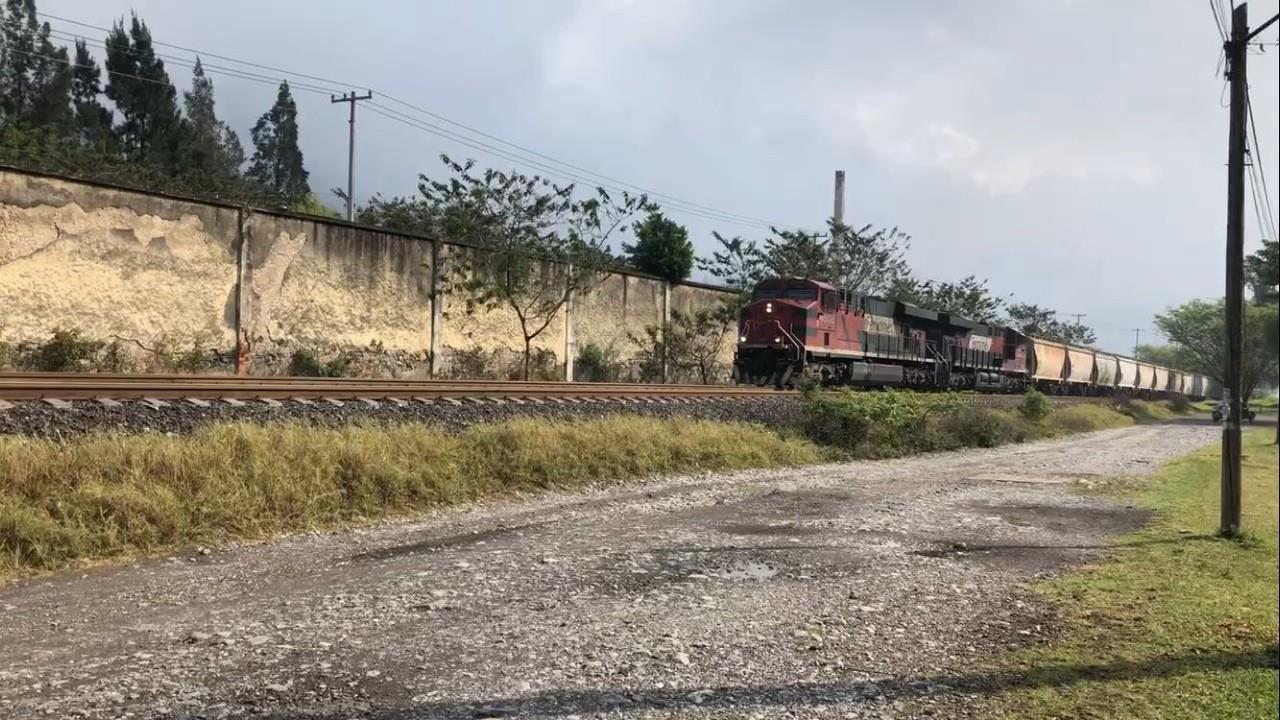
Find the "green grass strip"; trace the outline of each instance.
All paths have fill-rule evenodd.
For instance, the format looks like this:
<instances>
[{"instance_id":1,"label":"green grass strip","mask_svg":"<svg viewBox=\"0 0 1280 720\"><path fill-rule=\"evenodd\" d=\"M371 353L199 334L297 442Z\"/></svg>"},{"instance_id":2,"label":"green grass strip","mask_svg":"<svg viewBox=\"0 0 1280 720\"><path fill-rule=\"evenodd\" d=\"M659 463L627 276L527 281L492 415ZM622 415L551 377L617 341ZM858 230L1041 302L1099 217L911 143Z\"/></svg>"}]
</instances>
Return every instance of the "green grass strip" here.
<instances>
[{"instance_id":1,"label":"green grass strip","mask_svg":"<svg viewBox=\"0 0 1280 720\"><path fill-rule=\"evenodd\" d=\"M1163 720L1214 718L1272 720L1277 717L1278 547L1278 464L1273 429L1245 434L1243 539L1225 540L1213 537L1218 521L1220 456L1216 448L1171 463L1152 479L1117 491L1137 504L1156 510L1158 519L1149 527L1119 541L1109 560L1036 586L1061 612L1061 633L1047 645L1017 651L992 670L1013 679L1005 691L992 697L986 715L999 718L1113 718Z\"/></svg>"}]
</instances>

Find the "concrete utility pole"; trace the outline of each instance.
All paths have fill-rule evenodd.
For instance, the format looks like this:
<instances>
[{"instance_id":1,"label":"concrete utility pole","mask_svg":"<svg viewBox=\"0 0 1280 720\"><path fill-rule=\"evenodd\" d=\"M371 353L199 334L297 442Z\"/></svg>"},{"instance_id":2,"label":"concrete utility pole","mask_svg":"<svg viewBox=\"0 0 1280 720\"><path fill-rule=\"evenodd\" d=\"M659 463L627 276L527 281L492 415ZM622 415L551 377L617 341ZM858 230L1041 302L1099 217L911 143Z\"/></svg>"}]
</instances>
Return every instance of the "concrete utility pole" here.
<instances>
[{"instance_id":1,"label":"concrete utility pole","mask_svg":"<svg viewBox=\"0 0 1280 720\"><path fill-rule=\"evenodd\" d=\"M1248 29L1247 3L1241 3L1232 13L1231 36L1224 45L1230 101L1229 125L1225 308L1226 312L1227 354L1225 391L1228 395L1228 413L1223 426L1222 446L1220 534L1233 537L1241 531L1241 382L1243 337L1243 292L1244 164L1248 96L1246 72Z\"/></svg>"},{"instance_id":2,"label":"concrete utility pole","mask_svg":"<svg viewBox=\"0 0 1280 720\"><path fill-rule=\"evenodd\" d=\"M1082 313L1065 313L1075 318L1075 325L1080 325L1083 317L1088 314Z\"/></svg>"},{"instance_id":3,"label":"concrete utility pole","mask_svg":"<svg viewBox=\"0 0 1280 720\"><path fill-rule=\"evenodd\" d=\"M1140 335L1142 331L1142 328L1135 328L1131 329L1135 332L1135 338L1134 349L1133 354L1135 359L1137 358L1139 343L1140 345Z\"/></svg>"},{"instance_id":4,"label":"concrete utility pole","mask_svg":"<svg viewBox=\"0 0 1280 720\"><path fill-rule=\"evenodd\" d=\"M844 205L845 173L842 169L835 171L833 218L837 224L843 224L844 214Z\"/></svg>"},{"instance_id":5,"label":"concrete utility pole","mask_svg":"<svg viewBox=\"0 0 1280 720\"><path fill-rule=\"evenodd\" d=\"M371 91L363 95L357 95L353 92L337 96L331 95L331 103L347 102L350 106L349 125L349 143L348 174L346 208L346 221L352 221L354 209L354 159L356 108L356 102L371 99L372 95Z\"/></svg>"}]
</instances>

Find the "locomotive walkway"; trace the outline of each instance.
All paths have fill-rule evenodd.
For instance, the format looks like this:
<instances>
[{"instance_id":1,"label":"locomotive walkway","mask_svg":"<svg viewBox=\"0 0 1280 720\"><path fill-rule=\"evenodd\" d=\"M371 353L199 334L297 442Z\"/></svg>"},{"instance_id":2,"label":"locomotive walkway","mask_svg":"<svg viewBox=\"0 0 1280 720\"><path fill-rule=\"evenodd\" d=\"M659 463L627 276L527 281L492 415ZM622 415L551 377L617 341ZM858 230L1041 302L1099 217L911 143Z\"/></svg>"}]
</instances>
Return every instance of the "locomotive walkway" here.
<instances>
[{"instance_id":1,"label":"locomotive walkway","mask_svg":"<svg viewBox=\"0 0 1280 720\"><path fill-rule=\"evenodd\" d=\"M975 662L1003 648L1037 640L1049 626L1039 607L1013 589L1018 582L1089 557L1146 518L1141 511L1070 491L1067 482L1149 472L1159 463L1216 439L1217 427L1182 424L1134 427L1049 442L898 460L655 480L586 494L556 494L440 513L419 521L285 539L213 552L195 548L170 558L14 583L0 590L0 717L155 717L478 718L856 717L962 716Z\"/></svg>"}]
</instances>

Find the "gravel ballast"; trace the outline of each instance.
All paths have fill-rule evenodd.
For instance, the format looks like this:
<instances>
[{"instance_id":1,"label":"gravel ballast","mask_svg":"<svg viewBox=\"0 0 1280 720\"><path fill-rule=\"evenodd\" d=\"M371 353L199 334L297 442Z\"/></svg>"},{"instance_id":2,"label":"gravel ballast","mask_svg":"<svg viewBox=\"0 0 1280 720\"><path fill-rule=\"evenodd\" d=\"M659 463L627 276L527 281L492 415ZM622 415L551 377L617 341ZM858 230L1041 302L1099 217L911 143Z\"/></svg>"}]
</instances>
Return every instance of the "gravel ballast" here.
<instances>
[{"instance_id":1,"label":"gravel ballast","mask_svg":"<svg viewBox=\"0 0 1280 720\"><path fill-rule=\"evenodd\" d=\"M97 431L136 433L156 432L185 434L200 426L221 422L296 422L329 427L353 423L391 423L420 422L447 429L459 429L482 423L525 417L556 419L595 418L623 413L653 417L688 417L698 419L759 423L777 427L799 422L803 404L795 394L772 397L694 397L681 399L577 400L466 398L452 401L437 399L427 402L415 400L281 400L268 403L252 399L230 403L215 398L194 403L181 399L154 404L141 400L124 400L105 405L95 400L75 400L56 406L40 401L19 402L0 412L0 434L62 439Z\"/></svg>"},{"instance_id":2,"label":"gravel ballast","mask_svg":"<svg viewBox=\"0 0 1280 720\"><path fill-rule=\"evenodd\" d=\"M974 664L1006 648L1039 640L1052 630L1052 618L1012 588L1017 584L1095 555L1112 535L1144 523L1144 511L1072 492L1069 482L1149 472L1160 462L1213 440L1217 429L1201 425L1137 426L1062 440L888 461L670 478L577 494L553 494L440 512L414 522L290 537L269 543L218 550L195 548L169 558L12 583L0 590L0 717L177 718L271 717L362 718L852 718L965 717L967 696L983 684Z\"/></svg>"}]
</instances>

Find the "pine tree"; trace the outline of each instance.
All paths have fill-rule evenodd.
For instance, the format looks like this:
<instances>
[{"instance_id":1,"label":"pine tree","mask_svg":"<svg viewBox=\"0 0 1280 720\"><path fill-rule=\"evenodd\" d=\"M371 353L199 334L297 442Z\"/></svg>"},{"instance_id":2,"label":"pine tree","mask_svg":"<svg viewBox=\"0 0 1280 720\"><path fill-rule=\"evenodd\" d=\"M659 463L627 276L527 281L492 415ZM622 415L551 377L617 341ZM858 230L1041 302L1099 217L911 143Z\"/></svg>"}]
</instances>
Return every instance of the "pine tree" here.
<instances>
[{"instance_id":1,"label":"pine tree","mask_svg":"<svg viewBox=\"0 0 1280 720\"><path fill-rule=\"evenodd\" d=\"M193 170L219 176L237 176L245 159L244 151L237 135L227 124L218 120L215 113L214 90L212 81L205 73L198 57L193 70L192 90L184 93L185 112L190 132L185 154L187 167Z\"/></svg>"},{"instance_id":2,"label":"pine tree","mask_svg":"<svg viewBox=\"0 0 1280 720\"><path fill-rule=\"evenodd\" d=\"M162 60L156 57L150 33L145 23L134 14L127 32L122 21L117 22L107 37L106 69L110 75L105 94L113 101L123 117L119 135L130 158L172 167L177 164L177 153L182 140L182 125L176 102L177 93L168 76Z\"/></svg>"},{"instance_id":3,"label":"pine tree","mask_svg":"<svg viewBox=\"0 0 1280 720\"><path fill-rule=\"evenodd\" d=\"M0 29L0 89L0 113L7 123L26 118L32 106L32 67L35 61L37 29L34 0L6 0L3 25Z\"/></svg>"},{"instance_id":4,"label":"pine tree","mask_svg":"<svg viewBox=\"0 0 1280 720\"><path fill-rule=\"evenodd\" d=\"M66 48L54 45L50 39L51 27L47 22L40 25L35 36L36 53L31 72L31 104L29 122L56 137L68 138L73 134L74 122L74 113L71 102L72 72ZM34 20L34 0L31 0L29 17Z\"/></svg>"},{"instance_id":5,"label":"pine tree","mask_svg":"<svg viewBox=\"0 0 1280 720\"><path fill-rule=\"evenodd\" d=\"M84 40L77 40L75 44L75 55L71 91L75 114L75 123L80 140L89 144L108 142L113 139L113 119L111 111L103 105L99 98L102 92L100 68L88 50Z\"/></svg>"},{"instance_id":6,"label":"pine tree","mask_svg":"<svg viewBox=\"0 0 1280 720\"><path fill-rule=\"evenodd\" d=\"M277 195L284 204L291 205L304 201L310 193L308 174L304 167L302 151L299 146L299 134L296 105L287 82L282 82L274 105L255 123L251 133L255 151L246 175Z\"/></svg>"}]
</instances>

